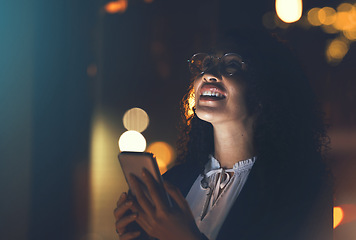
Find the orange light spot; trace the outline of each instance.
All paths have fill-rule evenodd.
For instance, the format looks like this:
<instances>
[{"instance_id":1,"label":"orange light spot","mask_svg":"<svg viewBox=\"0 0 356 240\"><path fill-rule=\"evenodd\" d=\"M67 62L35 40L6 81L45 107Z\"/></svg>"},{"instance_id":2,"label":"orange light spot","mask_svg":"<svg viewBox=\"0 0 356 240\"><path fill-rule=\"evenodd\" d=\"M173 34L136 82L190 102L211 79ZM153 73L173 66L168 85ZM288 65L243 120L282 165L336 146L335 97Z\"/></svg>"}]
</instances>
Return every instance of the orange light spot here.
<instances>
[{"instance_id":1,"label":"orange light spot","mask_svg":"<svg viewBox=\"0 0 356 240\"><path fill-rule=\"evenodd\" d=\"M349 11L353 8L352 4L348 3L342 3L337 7L337 11L340 12L345 12Z\"/></svg>"},{"instance_id":2,"label":"orange light spot","mask_svg":"<svg viewBox=\"0 0 356 240\"><path fill-rule=\"evenodd\" d=\"M334 229L340 224L342 220L344 215L343 211L341 207L334 207L333 212L334 218L333 223L333 227Z\"/></svg>"},{"instance_id":3,"label":"orange light spot","mask_svg":"<svg viewBox=\"0 0 356 240\"><path fill-rule=\"evenodd\" d=\"M318 26L322 25L322 24L319 19L318 13L320 9L321 8L313 8L310 10L309 11L307 15L307 18L309 23L314 26Z\"/></svg>"},{"instance_id":4,"label":"orange light spot","mask_svg":"<svg viewBox=\"0 0 356 240\"><path fill-rule=\"evenodd\" d=\"M341 3L337 8L338 13L337 14L337 18L335 24L334 22L334 27L340 30L344 31L355 30L356 28L356 7L348 3Z\"/></svg>"},{"instance_id":5,"label":"orange light spot","mask_svg":"<svg viewBox=\"0 0 356 240\"><path fill-rule=\"evenodd\" d=\"M343 217L341 222L340 225L352 222L356 220L356 205L354 204L344 204L337 207L343 208L342 209L343 213Z\"/></svg>"},{"instance_id":6,"label":"orange light spot","mask_svg":"<svg viewBox=\"0 0 356 240\"><path fill-rule=\"evenodd\" d=\"M355 29L356 27L356 7L353 7L351 11L349 13L349 19L352 24L353 24L353 28Z\"/></svg>"},{"instance_id":7,"label":"orange light spot","mask_svg":"<svg viewBox=\"0 0 356 240\"><path fill-rule=\"evenodd\" d=\"M338 12L336 17L336 21L333 24L334 27L339 30L347 30L352 29L353 25L350 18L349 17L349 13L347 12Z\"/></svg>"},{"instance_id":8,"label":"orange light spot","mask_svg":"<svg viewBox=\"0 0 356 240\"><path fill-rule=\"evenodd\" d=\"M126 11L128 3L127 0L120 0L116 1L110 2L105 5L105 9L107 12L112 14L117 13L122 13Z\"/></svg>"},{"instance_id":9,"label":"orange light spot","mask_svg":"<svg viewBox=\"0 0 356 240\"><path fill-rule=\"evenodd\" d=\"M152 3L154 1L152 0L144 0L145 3Z\"/></svg>"},{"instance_id":10,"label":"orange light spot","mask_svg":"<svg viewBox=\"0 0 356 240\"><path fill-rule=\"evenodd\" d=\"M152 153L155 155L161 174L162 174L167 171L169 164L171 164L173 162L175 153L173 148L167 143L163 142L154 142L148 146L147 151Z\"/></svg>"},{"instance_id":11,"label":"orange light spot","mask_svg":"<svg viewBox=\"0 0 356 240\"><path fill-rule=\"evenodd\" d=\"M336 12L333 8L329 7L324 7L318 11L318 16L320 23L324 24L325 25L329 25L333 24L336 20Z\"/></svg>"},{"instance_id":12,"label":"orange light spot","mask_svg":"<svg viewBox=\"0 0 356 240\"><path fill-rule=\"evenodd\" d=\"M327 48L326 53L327 59L329 62L338 61L342 60L346 54L348 52L349 48L348 44L342 39L334 39L329 45Z\"/></svg>"},{"instance_id":13,"label":"orange light spot","mask_svg":"<svg viewBox=\"0 0 356 240\"><path fill-rule=\"evenodd\" d=\"M356 29L351 29L353 30L348 30L343 32L344 36L348 39L352 41L356 41Z\"/></svg>"},{"instance_id":14,"label":"orange light spot","mask_svg":"<svg viewBox=\"0 0 356 240\"><path fill-rule=\"evenodd\" d=\"M336 29L332 26L334 25L322 25L321 27L323 31L329 34L335 34L339 32L340 31Z\"/></svg>"}]
</instances>

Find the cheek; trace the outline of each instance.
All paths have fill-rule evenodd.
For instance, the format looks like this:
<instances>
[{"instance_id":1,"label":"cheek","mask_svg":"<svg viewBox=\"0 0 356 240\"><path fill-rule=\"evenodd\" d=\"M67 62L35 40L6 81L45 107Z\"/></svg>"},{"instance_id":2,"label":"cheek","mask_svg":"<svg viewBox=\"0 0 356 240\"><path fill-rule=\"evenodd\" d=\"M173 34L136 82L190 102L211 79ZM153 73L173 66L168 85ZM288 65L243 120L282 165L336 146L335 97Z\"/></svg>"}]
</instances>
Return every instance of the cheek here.
<instances>
[{"instance_id":1,"label":"cheek","mask_svg":"<svg viewBox=\"0 0 356 240\"><path fill-rule=\"evenodd\" d=\"M243 85L236 82L234 82L230 84L230 96L228 105L229 111L233 112L233 114L241 115L245 115L247 110L245 94L245 88Z\"/></svg>"},{"instance_id":2,"label":"cheek","mask_svg":"<svg viewBox=\"0 0 356 240\"><path fill-rule=\"evenodd\" d=\"M199 97L199 93L198 95L197 92L198 86L197 81L194 81L193 87L192 91L191 96L195 96L194 97L195 102L197 102Z\"/></svg>"},{"instance_id":3,"label":"cheek","mask_svg":"<svg viewBox=\"0 0 356 240\"><path fill-rule=\"evenodd\" d=\"M245 98L243 94L238 94L240 95L236 95L229 104L228 109L232 116L234 116L238 118L243 118L241 119L248 117L249 115L247 108L246 102Z\"/></svg>"}]
</instances>

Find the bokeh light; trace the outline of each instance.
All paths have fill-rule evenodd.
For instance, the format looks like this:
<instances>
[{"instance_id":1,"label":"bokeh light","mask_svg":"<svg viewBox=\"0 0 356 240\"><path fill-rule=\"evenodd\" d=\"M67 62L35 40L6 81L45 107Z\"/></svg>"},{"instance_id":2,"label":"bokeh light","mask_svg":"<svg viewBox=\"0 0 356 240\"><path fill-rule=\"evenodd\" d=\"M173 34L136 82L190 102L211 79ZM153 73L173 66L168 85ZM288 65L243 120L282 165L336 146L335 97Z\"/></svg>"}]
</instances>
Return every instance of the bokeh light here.
<instances>
[{"instance_id":1,"label":"bokeh light","mask_svg":"<svg viewBox=\"0 0 356 240\"><path fill-rule=\"evenodd\" d=\"M356 27L356 7L348 3L341 3L337 8L337 18L334 24L334 27L342 31L352 30L353 28L355 31Z\"/></svg>"},{"instance_id":2,"label":"bokeh light","mask_svg":"<svg viewBox=\"0 0 356 240\"><path fill-rule=\"evenodd\" d=\"M354 26L356 23L356 5L355 3L352 7L352 8L349 13L350 13L349 16L350 20Z\"/></svg>"},{"instance_id":3,"label":"bokeh light","mask_svg":"<svg viewBox=\"0 0 356 240\"><path fill-rule=\"evenodd\" d=\"M131 130L123 133L120 137L118 141L118 143L120 151L124 151L141 152L145 151L146 147L146 141L143 135L140 133L136 131Z\"/></svg>"},{"instance_id":4,"label":"bokeh light","mask_svg":"<svg viewBox=\"0 0 356 240\"><path fill-rule=\"evenodd\" d=\"M126 0L119 0L111 2L110 2L105 5L105 11L111 14L118 13L122 13L126 11L128 5L128 1Z\"/></svg>"},{"instance_id":5,"label":"bokeh light","mask_svg":"<svg viewBox=\"0 0 356 240\"><path fill-rule=\"evenodd\" d=\"M149 123L149 119L148 115L143 109L139 108L132 108L127 111L126 112L123 117L123 121L124 127L128 130L133 130L139 132L143 132L147 127Z\"/></svg>"},{"instance_id":6,"label":"bokeh light","mask_svg":"<svg viewBox=\"0 0 356 240\"><path fill-rule=\"evenodd\" d=\"M354 6L352 4L348 3L342 3L337 7L337 11L340 12L346 12L351 11Z\"/></svg>"},{"instance_id":7,"label":"bokeh light","mask_svg":"<svg viewBox=\"0 0 356 240\"><path fill-rule=\"evenodd\" d=\"M318 11L318 18L320 23L325 25L329 25L333 24L336 20L337 16L336 12L333 8L329 7L324 7Z\"/></svg>"},{"instance_id":8,"label":"bokeh light","mask_svg":"<svg viewBox=\"0 0 356 240\"><path fill-rule=\"evenodd\" d=\"M349 40L351 41L355 41L356 39L356 27L355 29L349 30L347 30L343 31L343 35Z\"/></svg>"},{"instance_id":9,"label":"bokeh light","mask_svg":"<svg viewBox=\"0 0 356 240\"><path fill-rule=\"evenodd\" d=\"M340 218L340 209L342 212L342 216L340 220L338 225L349 224L347 223L355 222L356 218L356 205L354 204L343 204L336 207L337 208L341 208L336 210L338 215L335 214L335 207L334 210L334 219L336 218ZM335 226L334 224L335 228L337 225Z\"/></svg>"},{"instance_id":10,"label":"bokeh light","mask_svg":"<svg viewBox=\"0 0 356 240\"><path fill-rule=\"evenodd\" d=\"M302 14L302 0L276 0L275 6L278 17L283 21L287 23L290 23L298 21L301 18Z\"/></svg>"},{"instance_id":11,"label":"bokeh light","mask_svg":"<svg viewBox=\"0 0 356 240\"><path fill-rule=\"evenodd\" d=\"M321 27L324 32L330 34L335 34L339 32L340 31L333 27L335 26L332 25L322 25Z\"/></svg>"},{"instance_id":12,"label":"bokeh light","mask_svg":"<svg viewBox=\"0 0 356 240\"><path fill-rule=\"evenodd\" d=\"M343 212L342 208L340 207L334 207L333 210L333 228L335 228L340 224L342 220L344 215Z\"/></svg>"},{"instance_id":13,"label":"bokeh light","mask_svg":"<svg viewBox=\"0 0 356 240\"><path fill-rule=\"evenodd\" d=\"M347 30L352 29L352 24L349 17L349 13L347 12L338 12L337 15L336 20L333 24L333 26L337 29L341 31L343 30Z\"/></svg>"},{"instance_id":14,"label":"bokeh light","mask_svg":"<svg viewBox=\"0 0 356 240\"><path fill-rule=\"evenodd\" d=\"M314 26L319 26L323 24L320 21L319 16L319 12L320 8L313 8L308 11L307 18L309 23Z\"/></svg>"},{"instance_id":15,"label":"bokeh light","mask_svg":"<svg viewBox=\"0 0 356 240\"><path fill-rule=\"evenodd\" d=\"M262 18L262 22L265 27L269 29L275 29L277 27L274 18L275 20L275 13L273 12L268 12L264 14Z\"/></svg>"},{"instance_id":16,"label":"bokeh light","mask_svg":"<svg viewBox=\"0 0 356 240\"><path fill-rule=\"evenodd\" d=\"M311 9L302 17L297 26L308 29L312 26L319 26L326 34L338 34L334 40L328 43L325 53L327 62L333 65L340 63L349 50L350 44L356 40L356 3L353 4L345 2L338 5L336 9L328 6L321 8L316 7ZM263 15L262 20L263 25L268 29L272 29L279 28L284 29L289 28L291 20L287 19L295 14L300 4L300 14L302 11L302 1L299 2L295 0L276 0L276 9L277 15L274 15L274 21L272 21L272 16L269 11ZM284 13L286 17L284 19Z\"/></svg>"},{"instance_id":17,"label":"bokeh light","mask_svg":"<svg viewBox=\"0 0 356 240\"><path fill-rule=\"evenodd\" d=\"M328 62L337 62L342 60L348 51L349 49L348 43L343 39L342 38L338 38L333 40L332 40L328 46L326 51L326 55Z\"/></svg>"},{"instance_id":18,"label":"bokeh light","mask_svg":"<svg viewBox=\"0 0 356 240\"><path fill-rule=\"evenodd\" d=\"M175 156L175 152L173 148L168 143L164 142L154 142L148 146L147 151L152 153L155 155L161 174L162 174L167 171L168 167L173 161Z\"/></svg>"}]
</instances>

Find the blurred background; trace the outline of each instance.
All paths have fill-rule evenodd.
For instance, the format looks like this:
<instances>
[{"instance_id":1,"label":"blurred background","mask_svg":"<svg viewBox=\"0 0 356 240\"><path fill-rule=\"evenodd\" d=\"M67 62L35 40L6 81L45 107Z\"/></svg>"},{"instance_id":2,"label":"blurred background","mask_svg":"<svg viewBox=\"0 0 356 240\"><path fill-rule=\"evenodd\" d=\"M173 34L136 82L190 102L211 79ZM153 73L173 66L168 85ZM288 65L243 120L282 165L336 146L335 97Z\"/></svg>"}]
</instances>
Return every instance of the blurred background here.
<instances>
[{"instance_id":1,"label":"blurred background","mask_svg":"<svg viewBox=\"0 0 356 240\"><path fill-rule=\"evenodd\" d=\"M277 0L254 1L230 0L187 0L175 1L153 0L65 0L57 1L31 0L2 1L0 9L0 217L0 239L101 240L118 239L115 233L113 211L119 194L127 188L117 159L119 137L126 143L133 138L135 145L142 141L142 148L154 152L157 156L161 171L165 171L174 161L180 100L187 90L189 75L186 60L202 46L209 45L216 38L218 30L233 28L260 27L279 34L295 52L306 72L326 114L326 122L330 125L331 149L327 162L335 178L334 201L334 240L356 240L356 5L356 1L338 0Z\"/></svg>"}]
</instances>

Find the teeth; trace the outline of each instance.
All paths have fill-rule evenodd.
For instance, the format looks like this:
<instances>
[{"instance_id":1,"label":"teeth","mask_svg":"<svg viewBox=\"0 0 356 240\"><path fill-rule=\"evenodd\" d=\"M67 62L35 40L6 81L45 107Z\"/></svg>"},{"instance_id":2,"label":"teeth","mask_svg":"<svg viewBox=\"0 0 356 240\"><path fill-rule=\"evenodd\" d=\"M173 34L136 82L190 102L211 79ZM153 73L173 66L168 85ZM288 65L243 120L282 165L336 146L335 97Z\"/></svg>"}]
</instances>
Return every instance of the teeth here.
<instances>
[{"instance_id":1,"label":"teeth","mask_svg":"<svg viewBox=\"0 0 356 240\"><path fill-rule=\"evenodd\" d=\"M207 91L203 91L205 92L202 92L201 96L206 96L222 98L225 96L217 92Z\"/></svg>"}]
</instances>

